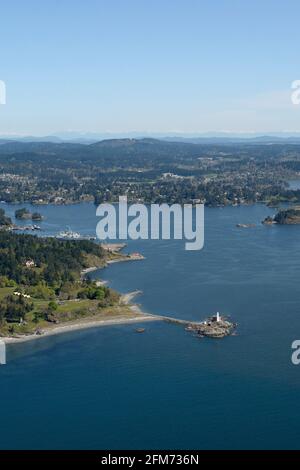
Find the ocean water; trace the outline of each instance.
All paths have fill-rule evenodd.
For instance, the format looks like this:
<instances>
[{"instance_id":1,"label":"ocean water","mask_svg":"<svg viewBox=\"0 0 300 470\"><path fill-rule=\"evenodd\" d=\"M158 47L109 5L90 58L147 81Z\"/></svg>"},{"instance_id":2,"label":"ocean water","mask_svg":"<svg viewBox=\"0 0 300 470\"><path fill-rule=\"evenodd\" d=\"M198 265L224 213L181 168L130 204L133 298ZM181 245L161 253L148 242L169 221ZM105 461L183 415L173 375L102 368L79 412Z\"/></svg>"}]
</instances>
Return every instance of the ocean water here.
<instances>
[{"instance_id":1,"label":"ocean water","mask_svg":"<svg viewBox=\"0 0 300 470\"><path fill-rule=\"evenodd\" d=\"M134 325L122 325L74 332L8 346L8 364L0 367L0 394L1 412L0 449L102 449L175 448L222 449L272 448L296 449L300 447L300 367L291 363L291 343L300 337L300 226L263 226L260 222L275 211L262 205L205 209L205 243L203 251L185 252L183 241L128 241L128 251L141 251L147 258L143 261L116 264L92 274L108 281L111 286L123 292L139 289L143 292L137 300L146 311L190 319L201 319L217 311L230 316L238 324L237 335L218 340L195 338L179 326L163 323L147 323L145 334L134 334ZM54 234L68 226L85 234L94 234L96 225L95 207L91 204L68 206L43 206L36 208L47 217L41 224L44 234ZM238 229L236 223L257 223L255 228ZM17 207L2 204L8 214L13 214Z\"/></svg>"},{"instance_id":2,"label":"ocean water","mask_svg":"<svg viewBox=\"0 0 300 470\"><path fill-rule=\"evenodd\" d=\"M295 180L290 180L289 183L289 189L293 190L297 190L300 189L300 180L298 179L293 179Z\"/></svg>"}]
</instances>

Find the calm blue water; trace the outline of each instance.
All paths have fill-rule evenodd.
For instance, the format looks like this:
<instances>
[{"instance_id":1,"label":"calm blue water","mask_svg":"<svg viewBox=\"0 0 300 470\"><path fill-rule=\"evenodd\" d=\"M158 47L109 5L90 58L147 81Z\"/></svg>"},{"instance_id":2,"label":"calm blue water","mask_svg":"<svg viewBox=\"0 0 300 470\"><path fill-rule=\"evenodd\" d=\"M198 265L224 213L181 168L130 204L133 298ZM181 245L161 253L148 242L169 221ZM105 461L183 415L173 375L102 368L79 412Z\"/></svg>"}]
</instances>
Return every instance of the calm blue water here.
<instances>
[{"instance_id":1,"label":"calm blue water","mask_svg":"<svg viewBox=\"0 0 300 470\"><path fill-rule=\"evenodd\" d=\"M143 261L113 265L94 274L109 281L111 286L123 292L138 289L144 291L139 300L145 310L198 320L218 310L231 316L239 324L238 335L219 340L199 339L193 337L178 326L162 323L147 324L144 335L135 335L133 326L116 326L75 332L8 347L8 364L0 368L0 392L1 414L0 448L57 448L84 449L103 448L198 448L202 449L279 448L300 448L300 366L293 366L290 360L292 340L300 338L300 226L267 227L260 224L263 218L274 213L274 209L257 206L205 209L205 248L198 252L186 252L182 241L143 241L129 242L129 250L142 252L147 258ZM41 223L45 233L53 234L69 225L74 230L93 235L96 226L95 207L91 204L63 207L38 207L47 219ZM238 229L235 223L257 223L256 228ZM7 212L13 214L17 206L5 206Z\"/></svg>"},{"instance_id":2,"label":"calm blue water","mask_svg":"<svg viewBox=\"0 0 300 470\"><path fill-rule=\"evenodd\" d=\"M295 180L290 180L289 183L289 189L293 190L297 190L300 189L300 180L298 179L293 179Z\"/></svg>"}]
</instances>

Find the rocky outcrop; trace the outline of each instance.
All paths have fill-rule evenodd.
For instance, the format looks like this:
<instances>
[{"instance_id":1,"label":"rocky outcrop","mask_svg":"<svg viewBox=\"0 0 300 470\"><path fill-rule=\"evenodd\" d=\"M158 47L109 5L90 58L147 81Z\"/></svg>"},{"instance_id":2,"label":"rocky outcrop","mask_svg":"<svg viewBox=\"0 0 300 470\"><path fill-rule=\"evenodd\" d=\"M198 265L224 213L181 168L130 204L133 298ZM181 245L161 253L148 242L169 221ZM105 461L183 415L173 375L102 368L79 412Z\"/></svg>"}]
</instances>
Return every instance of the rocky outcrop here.
<instances>
[{"instance_id":1,"label":"rocky outcrop","mask_svg":"<svg viewBox=\"0 0 300 470\"><path fill-rule=\"evenodd\" d=\"M281 210L275 215L274 220L277 223L283 225L290 224L294 225L295 224L300 224L300 208L298 205L297 207L289 208L290 209Z\"/></svg>"},{"instance_id":2,"label":"rocky outcrop","mask_svg":"<svg viewBox=\"0 0 300 470\"><path fill-rule=\"evenodd\" d=\"M299 205L294 207L280 210L277 214L273 217L268 216L262 223L268 225L276 224L285 225L293 225L300 224L300 209Z\"/></svg>"},{"instance_id":3,"label":"rocky outcrop","mask_svg":"<svg viewBox=\"0 0 300 470\"><path fill-rule=\"evenodd\" d=\"M267 225L271 225L276 223L273 217L269 216L265 218L262 222L262 224Z\"/></svg>"},{"instance_id":4,"label":"rocky outcrop","mask_svg":"<svg viewBox=\"0 0 300 470\"><path fill-rule=\"evenodd\" d=\"M199 337L222 338L226 336L231 335L233 330L235 329L237 325L229 321L223 317L213 315L215 316L210 317L206 320L200 323L190 323L186 329L189 331L195 332Z\"/></svg>"}]
</instances>

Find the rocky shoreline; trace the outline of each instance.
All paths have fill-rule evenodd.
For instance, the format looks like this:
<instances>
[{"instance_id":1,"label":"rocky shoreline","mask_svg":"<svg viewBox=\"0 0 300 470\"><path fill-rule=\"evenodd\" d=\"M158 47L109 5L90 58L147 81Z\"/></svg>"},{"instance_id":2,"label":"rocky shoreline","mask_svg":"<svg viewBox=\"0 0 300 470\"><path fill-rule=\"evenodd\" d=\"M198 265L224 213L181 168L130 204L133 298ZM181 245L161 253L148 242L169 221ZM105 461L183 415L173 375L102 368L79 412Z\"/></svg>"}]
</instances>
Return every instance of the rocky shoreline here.
<instances>
[{"instance_id":1,"label":"rocky shoreline","mask_svg":"<svg viewBox=\"0 0 300 470\"><path fill-rule=\"evenodd\" d=\"M197 322L161 315L157 315L143 312L137 304L131 304L132 299L140 294L140 290L121 295L119 303L119 308L124 308L124 312L119 312L118 316L111 314L104 318L93 318L67 322L60 325L46 328L27 335L13 336L0 338L7 343L17 343L45 337L51 335L72 331L89 328L108 325L133 323L149 321L165 321L171 323L180 324L186 327L186 330L192 332L198 337L222 338L231 334L237 325L231 322L226 318L217 314L212 316L201 322ZM130 255L124 255L118 252L124 247L118 245L114 251L114 245L110 245L108 251L117 257L107 261L103 266L94 266L84 269L81 273L82 279L89 273L113 263L125 261L145 259L140 253L134 253Z\"/></svg>"},{"instance_id":2,"label":"rocky shoreline","mask_svg":"<svg viewBox=\"0 0 300 470\"><path fill-rule=\"evenodd\" d=\"M271 225L275 224L284 225L296 225L300 224L300 208L299 206L296 206L285 209L282 209L277 212L274 217L268 216L261 222L265 225Z\"/></svg>"},{"instance_id":3,"label":"rocky shoreline","mask_svg":"<svg viewBox=\"0 0 300 470\"><path fill-rule=\"evenodd\" d=\"M237 326L237 324L231 322L226 318L221 316L217 313L216 315L209 317L201 323L197 324L192 323L185 329L188 331L194 332L198 337L223 338L223 337L231 335L233 331Z\"/></svg>"}]
</instances>

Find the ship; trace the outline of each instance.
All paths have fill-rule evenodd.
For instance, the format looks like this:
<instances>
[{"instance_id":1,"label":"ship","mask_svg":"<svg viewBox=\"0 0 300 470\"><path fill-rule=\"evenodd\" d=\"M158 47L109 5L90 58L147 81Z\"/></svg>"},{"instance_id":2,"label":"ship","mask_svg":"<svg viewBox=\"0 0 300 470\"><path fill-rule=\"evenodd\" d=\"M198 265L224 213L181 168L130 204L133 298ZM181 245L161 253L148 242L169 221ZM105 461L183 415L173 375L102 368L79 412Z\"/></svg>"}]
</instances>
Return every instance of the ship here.
<instances>
[{"instance_id":1,"label":"ship","mask_svg":"<svg viewBox=\"0 0 300 470\"><path fill-rule=\"evenodd\" d=\"M67 230L59 232L56 236L57 239L70 240L94 240L97 238L92 236L86 235L82 235L78 232L75 232L71 230L68 228Z\"/></svg>"}]
</instances>

